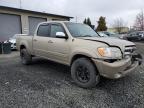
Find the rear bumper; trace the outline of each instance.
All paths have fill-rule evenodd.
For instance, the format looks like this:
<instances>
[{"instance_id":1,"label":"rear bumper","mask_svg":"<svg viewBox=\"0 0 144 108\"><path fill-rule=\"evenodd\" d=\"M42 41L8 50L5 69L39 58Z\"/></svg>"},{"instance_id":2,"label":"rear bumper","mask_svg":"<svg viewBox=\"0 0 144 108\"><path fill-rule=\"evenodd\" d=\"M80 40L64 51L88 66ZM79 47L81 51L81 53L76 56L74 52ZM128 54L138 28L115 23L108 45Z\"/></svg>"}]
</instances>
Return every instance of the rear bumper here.
<instances>
[{"instance_id":1,"label":"rear bumper","mask_svg":"<svg viewBox=\"0 0 144 108\"><path fill-rule=\"evenodd\" d=\"M111 63L103 61L104 60L92 59L97 67L100 74L102 76L112 79L117 79L122 77L134 71L136 68L140 63L140 61L136 60L135 60L132 62L131 58L126 58L128 59L125 59Z\"/></svg>"}]
</instances>

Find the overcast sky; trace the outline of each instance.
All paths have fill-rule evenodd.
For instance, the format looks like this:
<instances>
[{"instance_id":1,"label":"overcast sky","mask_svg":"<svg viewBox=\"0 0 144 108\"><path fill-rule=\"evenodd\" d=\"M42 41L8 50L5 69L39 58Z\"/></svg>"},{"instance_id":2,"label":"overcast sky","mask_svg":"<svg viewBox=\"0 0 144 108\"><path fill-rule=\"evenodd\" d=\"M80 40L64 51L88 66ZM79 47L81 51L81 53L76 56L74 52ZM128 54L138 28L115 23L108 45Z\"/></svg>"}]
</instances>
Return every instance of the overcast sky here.
<instances>
[{"instance_id":1,"label":"overcast sky","mask_svg":"<svg viewBox=\"0 0 144 108\"><path fill-rule=\"evenodd\" d=\"M107 25L110 26L113 24L113 20L117 18L122 18L128 26L132 26L134 22L136 16L143 8L144 10L144 0L21 0L21 7L24 9L32 10L37 11L44 11L48 13L52 13L65 15L75 17L77 16L77 21L80 22L82 22L83 21L85 17L90 17L92 21L92 24L96 25L98 24L96 24L99 17L102 16L106 17ZM0 0L0 5L1 5L20 8L20 0ZM73 19L74 22L76 19Z\"/></svg>"}]
</instances>

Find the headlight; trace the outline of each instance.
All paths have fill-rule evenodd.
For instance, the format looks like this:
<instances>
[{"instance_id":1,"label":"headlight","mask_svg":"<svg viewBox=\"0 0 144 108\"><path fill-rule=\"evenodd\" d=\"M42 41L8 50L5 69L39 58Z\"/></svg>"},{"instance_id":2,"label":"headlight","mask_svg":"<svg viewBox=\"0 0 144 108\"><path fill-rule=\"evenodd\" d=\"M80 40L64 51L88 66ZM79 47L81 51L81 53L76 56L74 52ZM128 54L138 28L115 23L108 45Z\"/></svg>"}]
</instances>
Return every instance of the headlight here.
<instances>
[{"instance_id":1,"label":"headlight","mask_svg":"<svg viewBox=\"0 0 144 108\"><path fill-rule=\"evenodd\" d=\"M102 47L100 48L98 48L98 53L103 57L111 58L112 59L121 58L122 56L120 49L115 47L104 47L106 48Z\"/></svg>"}]
</instances>

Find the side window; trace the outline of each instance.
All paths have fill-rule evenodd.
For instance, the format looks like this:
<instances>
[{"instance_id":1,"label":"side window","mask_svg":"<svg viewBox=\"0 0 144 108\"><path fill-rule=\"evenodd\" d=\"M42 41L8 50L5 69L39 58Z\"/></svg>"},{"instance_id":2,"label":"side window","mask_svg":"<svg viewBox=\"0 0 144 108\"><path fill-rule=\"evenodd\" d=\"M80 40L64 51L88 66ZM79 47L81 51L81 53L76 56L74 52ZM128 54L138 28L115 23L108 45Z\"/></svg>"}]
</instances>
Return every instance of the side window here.
<instances>
[{"instance_id":1,"label":"side window","mask_svg":"<svg viewBox=\"0 0 144 108\"><path fill-rule=\"evenodd\" d=\"M62 26L57 24L52 24L51 27L51 34L50 32L51 37L56 37L56 33L59 32L64 32L64 30Z\"/></svg>"},{"instance_id":2,"label":"side window","mask_svg":"<svg viewBox=\"0 0 144 108\"><path fill-rule=\"evenodd\" d=\"M45 37L49 37L50 35L49 30L50 32L50 26L48 25L40 25L38 29L37 34L39 36Z\"/></svg>"}]
</instances>

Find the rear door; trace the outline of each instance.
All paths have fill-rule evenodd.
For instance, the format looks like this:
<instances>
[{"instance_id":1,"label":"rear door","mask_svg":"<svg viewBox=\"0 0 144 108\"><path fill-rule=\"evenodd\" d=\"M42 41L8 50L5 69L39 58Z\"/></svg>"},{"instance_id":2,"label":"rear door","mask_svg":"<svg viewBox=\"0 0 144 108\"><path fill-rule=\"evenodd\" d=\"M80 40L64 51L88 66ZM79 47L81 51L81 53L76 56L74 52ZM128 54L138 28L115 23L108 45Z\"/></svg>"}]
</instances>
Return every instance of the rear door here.
<instances>
[{"instance_id":1,"label":"rear door","mask_svg":"<svg viewBox=\"0 0 144 108\"><path fill-rule=\"evenodd\" d=\"M48 24L41 24L38 29L37 31L37 35L34 36L33 41L33 48L35 55L37 55L43 57L48 57L49 58L48 46L48 42L50 35L50 25Z\"/></svg>"}]
</instances>

